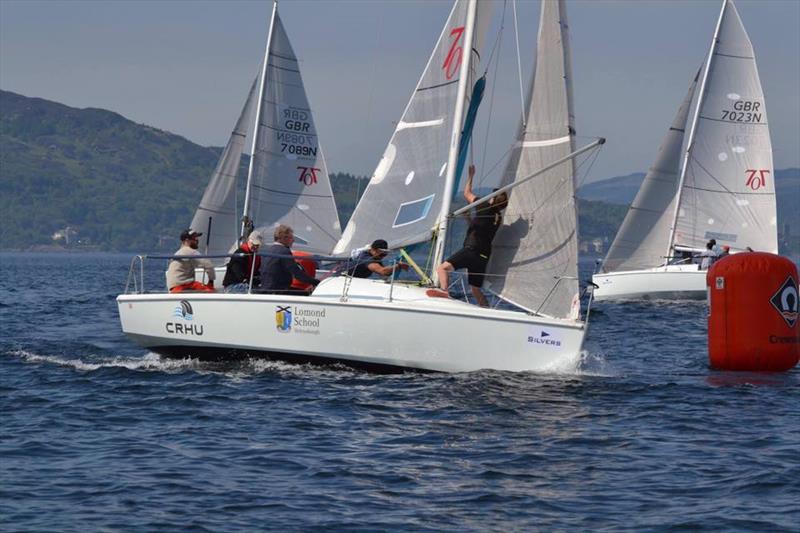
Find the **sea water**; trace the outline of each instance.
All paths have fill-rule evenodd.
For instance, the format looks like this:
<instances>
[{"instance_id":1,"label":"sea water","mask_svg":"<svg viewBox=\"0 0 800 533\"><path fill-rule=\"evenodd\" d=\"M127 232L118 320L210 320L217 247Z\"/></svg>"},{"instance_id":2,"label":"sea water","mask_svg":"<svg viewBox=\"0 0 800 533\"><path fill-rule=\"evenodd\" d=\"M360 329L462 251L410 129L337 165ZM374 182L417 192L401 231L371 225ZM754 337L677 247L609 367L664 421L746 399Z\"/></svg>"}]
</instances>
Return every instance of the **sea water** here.
<instances>
[{"instance_id":1,"label":"sea water","mask_svg":"<svg viewBox=\"0 0 800 533\"><path fill-rule=\"evenodd\" d=\"M107 254L0 254L0 531L155 530L452 530L731 530L798 531L800 521L800 370L777 374L748 374L712 371L707 367L705 303L595 304L580 362L545 373L477 372L473 373L377 375L335 367L296 366L259 360L226 365L164 359L132 344L121 333L114 299L124 286L131 257Z\"/></svg>"}]
</instances>

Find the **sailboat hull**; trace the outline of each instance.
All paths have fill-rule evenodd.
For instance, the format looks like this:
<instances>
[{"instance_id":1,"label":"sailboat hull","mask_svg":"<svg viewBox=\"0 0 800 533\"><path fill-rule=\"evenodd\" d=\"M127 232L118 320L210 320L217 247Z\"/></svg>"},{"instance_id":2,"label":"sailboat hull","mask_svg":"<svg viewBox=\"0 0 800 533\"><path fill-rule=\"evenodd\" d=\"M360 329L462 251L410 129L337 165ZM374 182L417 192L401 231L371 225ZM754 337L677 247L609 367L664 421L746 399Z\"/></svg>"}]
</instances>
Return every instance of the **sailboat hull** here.
<instances>
[{"instance_id":1,"label":"sailboat hull","mask_svg":"<svg viewBox=\"0 0 800 533\"><path fill-rule=\"evenodd\" d=\"M628 300L632 299L657 300L671 300L702 299L706 298L706 271L699 270L697 265L669 265L650 269L595 274L592 279L595 286L593 293L595 300Z\"/></svg>"},{"instance_id":2,"label":"sailboat hull","mask_svg":"<svg viewBox=\"0 0 800 533\"><path fill-rule=\"evenodd\" d=\"M168 356L229 360L245 357L264 357L280 360L326 364L335 363L372 370L389 371L417 370L455 372L489 369L514 371L571 369L578 365L585 329L581 322L534 317L513 311L484 309L455 300L429 297L423 288L406 287L368 280L352 280L347 288L343 278L334 278L322 283L313 297L239 294L140 294L119 296L117 300L123 332L139 345ZM347 298L342 298L343 288L349 292Z\"/></svg>"}]
</instances>

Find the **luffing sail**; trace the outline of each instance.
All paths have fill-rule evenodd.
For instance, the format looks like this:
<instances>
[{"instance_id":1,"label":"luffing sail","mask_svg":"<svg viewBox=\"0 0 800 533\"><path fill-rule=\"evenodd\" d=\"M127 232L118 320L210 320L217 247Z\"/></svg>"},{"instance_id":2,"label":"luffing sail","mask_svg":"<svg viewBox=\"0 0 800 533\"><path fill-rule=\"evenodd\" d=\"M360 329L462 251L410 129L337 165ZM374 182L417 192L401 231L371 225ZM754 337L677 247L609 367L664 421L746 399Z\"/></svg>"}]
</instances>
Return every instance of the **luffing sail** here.
<instances>
[{"instance_id":1,"label":"luffing sail","mask_svg":"<svg viewBox=\"0 0 800 533\"><path fill-rule=\"evenodd\" d=\"M669 236L677 199L682 151L688 116L699 76L699 71L691 84L687 93L660 147L654 163L647 173L639 190L611 246L603 263L604 271L636 270L660 265L666 262L666 254L669 247Z\"/></svg>"},{"instance_id":2,"label":"luffing sail","mask_svg":"<svg viewBox=\"0 0 800 533\"><path fill-rule=\"evenodd\" d=\"M726 0L721 13L716 38L712 46L707 66L706 84L700 95L693 133L690 137L672 245L701 250L709 239L715 239L718 245L729 245L733 251L742 250L749 246L759 250L777 253L777 232L775 194L772 152L763 93L756 65L753 48L733 2Z\"/></svg>"},{"instance_id":3,"label":"luffing sail","mask_svg":"<svg viewBox=\"0 0 800 533\"><path fill-rule=\"evenodd\" d=\"M340 236L340 226L328 173L299 68L299 64L279 16L276 11L271 38L264 84L250 187L250 197L247 214L269 237L275 225L286 224L295 230L295 249L328 255Z\"/></svg>"},{"instance_id":4,"label":"luffing sail","mask_svg":"<svg viewBox=\"0 0 800 533\"><path fill-rule=\"evenodd\" d=\"M578 319L580 310L577 274L577 223L573 161L571 159L540 176L512 189L502 226L495 237L489 267L489 288L503 298L529 310L552 317ZM574 151L574 118L572 109L571 72L567 18L563 0L542 2L535 73L530 85L527 115L503 178L503 185L521 180Z\"/></svg>"},{"instance_id":5,"label":"luffing sail","mask_svg":"<svg viewBox=\"0 0 800 533\"><path fill-rule=\"evenodd\" d=\"M257 98L258 78L251 87L245 104L208 184L190 225L192 229L204 233L203 253L210 255L227 254L237 241L240 218L237 214L236 195L236 182L249 126L252 122Z\"/></svg>"},{"instance_id":6,"label":"luffing sail","mask_svg":"<svg viewBox=\"0 0 800 533\"><path fill-rule=\"evenodd\" d=\"M459 0L455 4L423 74L358 205L334 251L335 254L345 254L372 241L377 234L386 239L390 249L429 240L441 210L458 88L460 67L467 51L472 52L471 71L472 82L479 60L479 55L491 9L490 3L478 3L473 42L465 44L465 29L469 0Z\"/></svg>"}]
</instances>

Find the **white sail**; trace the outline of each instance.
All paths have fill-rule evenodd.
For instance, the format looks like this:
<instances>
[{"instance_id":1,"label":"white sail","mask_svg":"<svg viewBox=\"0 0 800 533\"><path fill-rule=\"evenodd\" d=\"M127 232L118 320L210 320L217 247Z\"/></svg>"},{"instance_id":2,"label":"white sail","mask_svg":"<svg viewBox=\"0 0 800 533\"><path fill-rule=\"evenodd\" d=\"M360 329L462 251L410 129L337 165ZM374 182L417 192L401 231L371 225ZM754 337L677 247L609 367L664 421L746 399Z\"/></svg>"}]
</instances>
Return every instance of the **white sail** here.
<instances>
[{"instance_id":1,"label":"white sail","mask_svg":"<svg viewBox=\"0 0 800 533\"><path fill-rule=\"evenodd\" d=\"M236 211L236 182L246 138L248 125L252 123L257 93L257 78L251 87L245 104L208 184L190 225L192 229L204 233L202 251L209 255L227 254L231 247L236 243L239 232L239 218ZM221 264L225 260L215 260Z\"/></svg>"},{"instance_id":2,"label":"white sail","mask_svg":"<svg viewBox=\"0 0 800 533\"><path fill-rule=\"evenodd\" d=\"M334 251L337 254L343 254L368 243L378 237L386 239L392 248L429 240L441 210L458 88L460 66L467 49L473 54L471 63L473 80L491 8L488 2L478 4L473 41L468 47L463 41L469 1L458 0L453 8L420 80L358 205Z\"/></svg>"},{"instance_id":3,"label":"white sail","mask_svg":"<svg viewBox=\"0 0 800 533\"><path fill-rule=\"evenodd\" d=\"M250 190L248 216L270 237L274 226L285 223L294 229L296 241L293 248L314 253L329 254L340 236L340 227L328 173L301 75L298 62L280 18L276 12L271 36L261 108L261 114L256 141Z\"/></svg>"},{"instance_id":4,"label":"white sail","mask_svg":"<svg viewBox=\"0 0 800 533\"><path fill-rule=\"evenodd\" d=\"M742 250L749 246L755 249L777 253L777 233L774 176L771 145L763 94L756 65L753 48L732 0L725 0L708 61L705 85L701 93L692 136L689 141L672 245L701 250L709 239L714 238L718 245L729 245L733 251Z\"/></svg>"},{"instance_id":5,"label":"white sail","mask_svg":"<svg viewBox=\"0 0 800 533\"><path fill-rule=\"evenodd\" d=\"M489 265L489 288L505 299L530 310L552 317L577 319L579 315L579 299L577 275L577 223L574 181L574 165L571 159L538 177L512 189L502 225L495 237ZM563 0L544 0L542 4L537 49L536 67L528 95L527 119L519 135L503 179L503 185L518 181L574 151L574 119L572 110L571 73L567 19Z\"/></svg>"},{"instance_id":6,"label":"white sail","mask_svg":"<svg viewBox=\"0 0 800 533\"><path fill-rule=\"evenodd\" d=\"M637 194L608 252L603 264L603 270L607 272L626 270L634 270L658 266L665 263L665 254L669 246L669 235L677 199L682 151L688 116L699 76L699 71L691 84L660 147L654 163L647 173Z\"/></svg>"}]
</instances>

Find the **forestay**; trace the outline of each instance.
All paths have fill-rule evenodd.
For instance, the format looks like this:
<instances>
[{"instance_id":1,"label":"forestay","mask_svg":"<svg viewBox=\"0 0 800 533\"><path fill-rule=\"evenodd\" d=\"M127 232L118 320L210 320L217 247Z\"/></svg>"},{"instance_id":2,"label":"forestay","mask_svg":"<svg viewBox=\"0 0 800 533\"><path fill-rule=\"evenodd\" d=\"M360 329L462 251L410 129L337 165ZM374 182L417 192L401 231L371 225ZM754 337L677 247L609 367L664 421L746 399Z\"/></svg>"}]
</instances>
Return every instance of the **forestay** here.
<instances>
[{"instance_id":1,"label":"forestay","mask_svg":"<svg viewBox=\"0 0 800 533\"><path fill-rule=\"evenodd\" d=\"M203 252L210 255L226 254L237 241L239 220L236 210L236 182L247 135L248 125L252 124L257 96L258 78L251 87L245 104L208 184L193 218L190 227L205 234Z\"/></svg>"},{"instance_id":2,"label":"forestay","mask_svg":"<svg viewBox=\"0 0 800 533\"><path fill-rule=\"evenodd\" d=\"M489 288L505 299L530 310L549 316L577 319L580 311L577 275L577 220L574 193L574 165L571 159L537 177L512 189L502 226L495 237L489 267ZM521 180L538 170L574 151L574 118L572 109L571 74L567 19L563 0L542 2L535 73L529 89L527 119L522 127L503 178L504 185Z\"/></svg>"},{"instance_id":3,"label":"forestay","mask_svg":"<svg viewBox=\"0 0 800 533\"><path fill-rule=\"evenodd\" d=\"M442 205L448 156L452 135L460 68L466 49L472 52L470 87L474 79L491 7L490 2L478 2L473 42L466 46L464 33L467 16L468 0L459 0L455 4L424 71L377 167L365 192L334 251L335 254L345 254L372 241L377 237L385 238L392 249L430 239Z\"/></svg>"},{"instance_id":4,"label":"forestay","mask_svg":"<svg viewBox=\"0 0 800 533\"><path fill-rule=\"evenodd\" d=\"M248 214L257 226L262 228L267 238L271 238L273 227L279 224L288 224L294 229L296 242L294 248L315 253L329 254L340 236L340 226L327 170L297 60L280 18L276 11L267 63L253 166Z\"/></svg>"},{"instance_id":5,"label":"forestay","mask_svg":"<svg viewBox=\"0 0 800 533\"><path fill-rule=\"evenodd\" d=\"M733 3L729 0L723 4L716 37L709 56L705 88L702 92L684 170L683 185L680 196L673 245L701 250L709 239L714 238L718 245L728 244L734 250L742 250L747 247L777 253L776 211L773 163L766 111L752 46Z\"/></svg>"},{"instance_id":6,"label":"forestay","mask_svg":"<svg viewBox=\"0 0 800 533\"><path fill-rule=\"evenodd\" d=\"M658 154L653 165L649 170L608 252L602 267L605 272L643 269L663 265L666 261L665 254L669 247L669 237L674 215L679 184L680 166L687 119L698 81L699 71L691 84L687 93L659 149Z\"/></svg>"}]
</instances>

